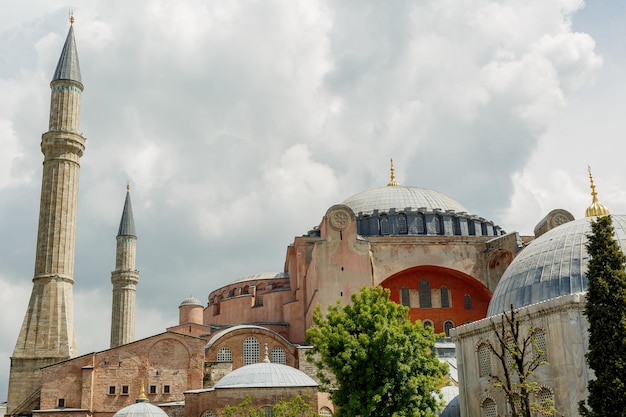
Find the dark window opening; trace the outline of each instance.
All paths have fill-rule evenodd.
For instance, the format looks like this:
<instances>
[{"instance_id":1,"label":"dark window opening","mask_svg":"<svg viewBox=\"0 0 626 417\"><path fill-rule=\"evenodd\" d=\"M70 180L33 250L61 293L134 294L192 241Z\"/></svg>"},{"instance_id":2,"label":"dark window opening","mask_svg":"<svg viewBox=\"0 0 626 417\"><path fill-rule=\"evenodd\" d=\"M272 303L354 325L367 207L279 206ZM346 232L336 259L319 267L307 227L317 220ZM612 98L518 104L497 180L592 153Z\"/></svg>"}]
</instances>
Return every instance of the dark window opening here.
<instances>
[{"instance_id":1,"label":"dark window opening","mask_svg":"<svg viewBox=\"0 0 626 417\"><path fill-rule=\"evenodd\" d=\"M65 406L65 400L64 398L60 398L59 400L58 398L58 408L64 408Z\"/></svg>"},{"instance_id":2,"label":"dark window opening","mask_svg":"<svg viewBox=\"0 0 626 417\"><path fill-rule=\"evenodd\" d=\"M429 281L426 279L422 279L419 283L419 296L420 308L432 308L430 285Z\"/></svg>"},{"instance_id":3,"label":"dark window opening","mask_svg":"<svg viewBox=\"0 0 626 417\"><path fill-rule=\"evenodd\" d=\"M150 385L149 388L149 394L156 394L157 392L157 386L155 385Z\"/></svg>"},{"instance_id":4,"label":"dark window opening","mask_svg":"<svg viewBox=\"0 0 626 417\"><path fill-rule=\"evenodd\" d=\"M129 386L127 385L122 385L121 388L121 395L129 395Z\"/></svg>"},{"instance_id":5,"label":"dark window opening","mask_svg":"<svg viewBox=\"0 0 626 417\"><path fill-rule=\"evenodd\" d=\"M450 335L450 331L453 327L454 329L454 323L451 321L446 321L444 324L444 331L446 335L446 337L449 337Z\"/></svg>"},{"instance_id":6,"label":"dark window opening","mask_svg":"<svg viewBox=\"0 0 626 417\"><path fill-rule=\"evenodd\" d=\"M108 394L111 395L115 395L116 393L116 386L109 386L108 390Z\"/></svg>"},{"instance_id":7,"label":"dark window opening","mask_svg":"<svg viewBox=\"0 0 626 417\"><path fill-rule=\"evenodd\" d=\"M410 307L410 299L409 288L406 287L406 286L401 289L401 304L404 306Z\"/></svg>"},{"instance_id":8,"label":"dark window opening","mask_svg":"<svg viewBox=\"0 0 626 417\"><path fill-rule=\"evenodd\" d=\"M440 290L441 302L441 307L444 308L450 308L450 302L449 291L447 287L443 286L442 286Z\"/></svg>"},{"instance_id":9,"label":"dark window opening","mask_svg":"<svg viewBox=\"0 0 626 417\"><path fill-rule=\"evenodd\" d=\"M467 294L465 294L464 297L464 309L468 310L472 309L472 304L471 295Z\"/></svg>"},{"instance_id":10,"label":"dark window opening","mask_svg":"<svg viewBox=\"0 0 626 417\"><path fill-rule=\"evenodd\" d=\"M397 219L398 229L398 233L401 234L407 234L408 232L407 223L407 219L405 214L400 214Z\"/></svg>"},{"instance_id":11,"label":"dark window opening","mask_svg":"<svg viewBox=\"0 0 626 417\"><path fill-rule=\"evenodd\" d=\"M387 217L385 216L381 216L380 221L380 226L381 234L384 235L389 235L389 221Z\"/></svg>"},{"instance_id":12,"label":"dark window opening","mask_svg":"<svg viewBox=\"0 0 626 417\"><path fill-rule=\"evenodd\" d=\"M163 393L166 394L170 394L170 385L163 385Z\"/></svg>"}]
</instances>

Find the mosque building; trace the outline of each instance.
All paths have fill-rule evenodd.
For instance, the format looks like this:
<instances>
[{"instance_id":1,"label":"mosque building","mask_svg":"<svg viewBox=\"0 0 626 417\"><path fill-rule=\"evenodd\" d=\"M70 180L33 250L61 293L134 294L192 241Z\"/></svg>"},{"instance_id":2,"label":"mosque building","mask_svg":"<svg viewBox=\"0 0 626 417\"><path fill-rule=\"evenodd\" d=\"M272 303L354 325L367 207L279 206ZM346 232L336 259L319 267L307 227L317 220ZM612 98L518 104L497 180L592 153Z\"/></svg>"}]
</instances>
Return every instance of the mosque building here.
<instances>
[{"instance_id":1,"label":"mosque building","mask_svg":"<svg viewBox=\"0 0 626 417\"><path fill-rule=\"evenodd\" d=\"M548 352L552 364L560 354L573 373L588 375L582 357L586 347L581 291L586 290L584 234L588 229L588 218L574 221L571 213L556 209L538 224L535 238L507 232L441 192L397 183L392 162L389 184L357 193L328 209L318 225L289 244L282 272L252 274L210 291L205 303L191 296L179 305L179 324L143 340L134 340L135 296L139 279L135 261L137 238L128 188L117 236L115 269L110 278L113 286L111 340L110 349L78 356L74 333L72 295L79 160L85 148L85 138L79 133L80 101L83 89L73 29L71 25L51 85L50 130L41 137L44 163L36 262L31 300L11 360L7 416L24 415L59 417L113 416L140 397L160 406L171 417L213 417L229 402L236 404L244 393L252 394L255 405L271 407L281 396L306 395L315 411L329 416L334 410L326 394L318 393L314 367L305 360L305 332L313 323L313 310L318 304L324 309L338 300L345 303L364 286L379 285L390 290L392 300L410 308L410 318L456 338L461 393L458 403L464 416L477 415L467 410L483 410L502 400L493 395L485 396L485 379L476 356L482 339L489 337L488 316L500 313L509 302L536 316L545 330L548 347L566 346L566 353ZM585 397L584 379L568 398L557 396L557 390L572 388L567 373L546 385L559 404ZM626 217L614 216L620 242L626 246ZM579 323L578 334L567 326L567 320ZM549 306L545 314L534 311ZM563 329L558 338L552 329Z\"/></svg>"}]
</instances>

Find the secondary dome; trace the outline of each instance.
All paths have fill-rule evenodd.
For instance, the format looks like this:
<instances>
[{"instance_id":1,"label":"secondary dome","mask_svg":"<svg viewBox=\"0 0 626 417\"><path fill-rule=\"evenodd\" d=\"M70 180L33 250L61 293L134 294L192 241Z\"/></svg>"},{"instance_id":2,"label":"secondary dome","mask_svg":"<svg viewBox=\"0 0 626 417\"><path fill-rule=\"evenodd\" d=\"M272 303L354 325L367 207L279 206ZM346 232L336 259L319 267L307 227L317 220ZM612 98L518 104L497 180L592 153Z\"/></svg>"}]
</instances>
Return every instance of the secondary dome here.
<instances>
[{"instance_id":1,"label":"secondary dome","mask_svg":"<svg viewBox=\"0 0 626 417\"><path fill-rule=\"evenodd\" d=\"M114 417L168 417L167 413L160 408L156 406L149 403L147 399L138 399L136 403L127 406L121 409L114 414Z\"/></svg>"},{"instance_id":2,"label":"secondary dome","mask_svg":"<svg viewBox=\"0 0 626 417\"><path fill-rule=\"evenodd\" d=\"M244 366L231 372L226 375L215 384L215 389L224 388L258 388L281 387L315 387L319 385L310 377L303 372L295 368L286 365L271 363L268 361Z\"/></svg>"},{"instance_id":3,"label":"secondary dome","mask_svg":"<svg viewBox=\"0 0 626 417\"><path fill-rule=\"evenodd\" d=\"M379 212L388 212L392 209L399 211L403 211L408 208L415 210L422 208L428 211L433 211L437 209L444 211L452 210L456 212L469 213L468 209L464 207L461 203L444 194L434 190L411 186L388 185L360 192L344 200L342 204L349 206L355 214L372 215L376 210Z\"/></svg>"},{"instance_id":4,"label":"secondary dome","mask_svg":"<svg viewBox=\"0 0 626 417\"><path fill-rule=\"evenodd\" d=\"M511 303L515 309L560 296L586 291L588 287L588 282L586 274L589 257L585 247L587 236L591 231L590 223L593 218L584 218L566 223L547 232L533 241L514 259L505 272L495 290L488 309L488 317L510 310ZM613 226L615 230L615 236L622 251L626 253L626 215L612 215Z\"/></svg>"}]
</instances>

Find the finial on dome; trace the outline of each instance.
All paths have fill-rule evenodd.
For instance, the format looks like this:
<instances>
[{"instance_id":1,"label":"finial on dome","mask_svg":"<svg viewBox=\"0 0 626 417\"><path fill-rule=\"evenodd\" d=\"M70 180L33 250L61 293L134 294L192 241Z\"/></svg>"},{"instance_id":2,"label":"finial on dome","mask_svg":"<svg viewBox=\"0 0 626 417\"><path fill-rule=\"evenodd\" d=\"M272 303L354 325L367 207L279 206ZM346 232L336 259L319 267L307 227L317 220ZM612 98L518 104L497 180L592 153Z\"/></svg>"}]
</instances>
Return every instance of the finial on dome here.
<instances>
[{"instance_id":1,"label":"finial on dome","mask_svg":"<svg viewBox=\"0 0 626 417\"><path fill-rule=\"evenodd\" d=\"M268 351L268 347L267 343L265 343L264 348L264 357L263 362L266 363L270 363L270 361Z\"/></svg>"},{"instance_id":2,"label":"finial on dome","mask_svg":"<svg viewBox=\"0 0 626 417\"><path fill-rule=\"evenodd\" d=\"M590 166L588 166L588 170L590 182L590 187L592 191L591 193L592 197L592 204L587 208L585 213L585 217L601 216L610 214L608 208L598 201L597 194L591 171Z\"/></svg>"},{"instance_id":3,"label":"finial on dome","mask_svg":"<svg viewBox=\"0 0 626 417\"><path fill-rule=\"evenodd\" d=\"M69 20L71 25L73 25L73 24L75 20L73 13L73 10L70 9L69 12Z\"/></svg>"},{"instance_id":4,"label":"finial on dome","mask_svg":"<svg viewBox=\"0 0 626 417\"><path fill-rule=\"evenodd\" d=\"M395 179L395 171L393 163L393 159L390 159L390 174L391 172L390 178L390 182L386 185L389 186L399 186L399 184Z\"/></svg>"},{"instance_id":5,"label":"finial on dome","mask_svg":"<svg viewBox=\"0 0 626 417\"><path fill-rule=\"evenodd\" d=\"M147 402L149 401L148 398L145 393L145 388L144 379L142 379L141 382L140 394L136 400L136 403Z\"/></svg>"}]
</instances>

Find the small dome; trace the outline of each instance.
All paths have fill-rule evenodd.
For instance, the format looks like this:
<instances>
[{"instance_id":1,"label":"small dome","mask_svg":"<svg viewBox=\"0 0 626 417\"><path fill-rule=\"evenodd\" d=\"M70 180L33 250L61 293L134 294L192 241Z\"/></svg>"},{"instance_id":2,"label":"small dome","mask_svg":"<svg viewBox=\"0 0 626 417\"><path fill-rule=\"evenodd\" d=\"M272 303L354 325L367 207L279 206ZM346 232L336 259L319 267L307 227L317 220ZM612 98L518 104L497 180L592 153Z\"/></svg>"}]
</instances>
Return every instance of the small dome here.
<instances>
[{"instance_id":1,"label":"small dome","mask_svg":"<svg viewBox=\"0 0 626 417\"><path fill-rule=\"evenodd\" d=\"M274 387L314 387L319 386L313 379L303 372L295 368L285 365L266 362L262 362L241 367L231 372L225 376L215 384L215 389L224 388L257 388L261 387L265 388Z\"/></svg>"},{"instance_id":2,"label":"small dome","mask_svg":"<svg viewBox=\"0 0 626 417\"><path fill-rule=\"evenodd\" d=\"M342 204L349 206L357 215L360 213L367 215L372 214L376 209L380 212L388 212L391 208L401 211L407 208L415 209L424 208L429 211L439 209L443 211L452 210L456 212L462 212L469 213L468 209L464 207L461 203L442 193L433 190L411 186L389 185L387 186L379 187L360 192L344 200Z\"/></svg>"},{"instance_id":3,"label":"small dome","mask_svg":"<svg viewBox=\"0 0 626 417\"><path fill-rule=\"evenodd\" d=\"M589 257L585 247L587 236L591 231L590 222L595 218L584 218L563 224L545 233L530 243L512 262L504 273L494 293L488 309L488 316L492 316L509 310L511 305L518 308L561 296L586 291L588 287L588 282L586 274ZM615 236L622 251L626 252L626 215L612 215Z\"/></svg>"},{"instance_id":4,"label":"small dome","mask_svg":"<svg viewBox=\"0 0 626 417\"><path fill-rule=\"evenodd\" d=\"M202 307L203 305L200 300L190 295L189 297L183 300L179 306L180 307L192 305L195 306L200 306Z\"/></svg>"},{"instance_id":5,"label":"small dome","mask_svg":"<svg viewBox=\"0 0 626 417\"><path fill-rule=\"evenodd\" d=\"M127 406L121 409L113 415L115 417L168 417L167 413L160 408L156 406L151 404L147 401L141 401Z\"/></svg>"},{"instance_id":6,"label":"small dome","mask_svg":"<svg viewBox=\"0 0 626 417\"><path fill-rule=\"evenodd\" d=\"M459 398L457 394L451 401L450 401L444 409L444 410L440 412L439 417L460 417L461 413L460 412L460 407Z\"/></svg>"}]
</instances>

